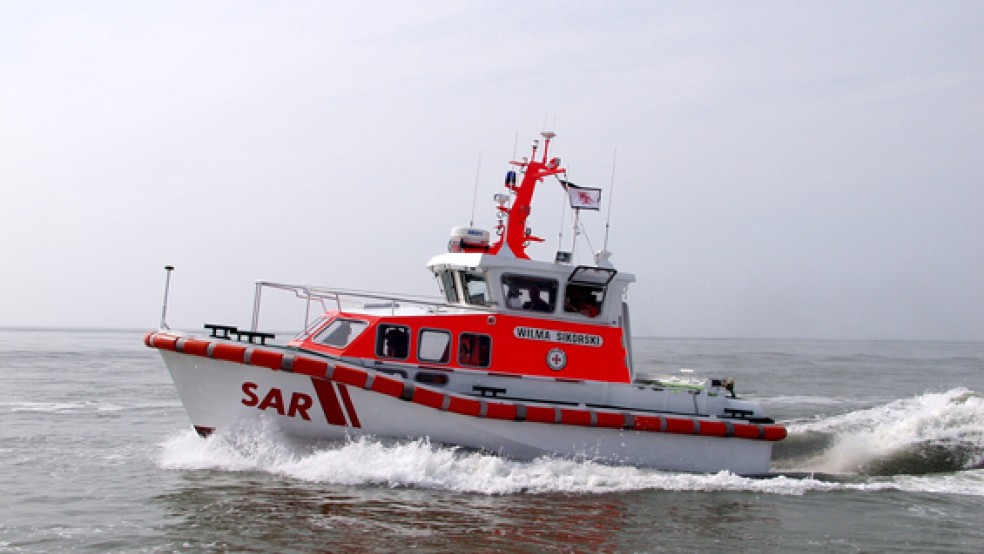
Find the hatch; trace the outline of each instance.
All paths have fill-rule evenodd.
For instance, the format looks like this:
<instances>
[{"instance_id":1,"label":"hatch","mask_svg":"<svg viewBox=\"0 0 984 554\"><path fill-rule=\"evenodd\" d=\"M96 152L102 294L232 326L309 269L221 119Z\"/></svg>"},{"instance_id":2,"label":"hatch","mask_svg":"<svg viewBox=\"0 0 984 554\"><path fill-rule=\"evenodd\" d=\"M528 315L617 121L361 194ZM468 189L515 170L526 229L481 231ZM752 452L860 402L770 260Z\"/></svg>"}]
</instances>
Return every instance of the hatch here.
<instances>
[{"instance_id":1,"label":"hatch","mask_svg":"<svg viewBox=\"0 0 984 554\"><path fill-rule=\"evenodd\" d=\"M567 283L577 284L592 285L606 287L616 275L617 271L610 268L604 268L589 266L578 266L571 274Z\"/></svg>"}]
</instances>

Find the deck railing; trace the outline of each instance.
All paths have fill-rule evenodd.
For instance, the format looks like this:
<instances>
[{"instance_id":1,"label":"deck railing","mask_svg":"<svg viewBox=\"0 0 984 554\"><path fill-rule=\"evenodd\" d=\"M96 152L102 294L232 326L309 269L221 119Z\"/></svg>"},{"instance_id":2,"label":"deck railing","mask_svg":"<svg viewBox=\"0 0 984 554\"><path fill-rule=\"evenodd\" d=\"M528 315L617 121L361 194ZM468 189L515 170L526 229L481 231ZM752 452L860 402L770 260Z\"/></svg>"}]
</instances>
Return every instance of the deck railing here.
<instances>
[{"instance_id":1,"label":"deck railing","mask_svg":"<svg viewBox=\"0 0 984 554\"><path fill-rule=\"evenodd\" d=\"M320 304L322 313L330 310L329 305L333 303L336 310L342 311L344 306L364 308L390 308L392 315L399 307L410 306L418 306L436 312L452 308L442 298L431 296L385 293L355 290L337 289L318 286L297 285L267 281L257 281L255 287L251 329L257 332L263 288L292 292L298 298L306 302L304 327L306 331L311 324L311 303Z\"/></svg>"}]
</instances>

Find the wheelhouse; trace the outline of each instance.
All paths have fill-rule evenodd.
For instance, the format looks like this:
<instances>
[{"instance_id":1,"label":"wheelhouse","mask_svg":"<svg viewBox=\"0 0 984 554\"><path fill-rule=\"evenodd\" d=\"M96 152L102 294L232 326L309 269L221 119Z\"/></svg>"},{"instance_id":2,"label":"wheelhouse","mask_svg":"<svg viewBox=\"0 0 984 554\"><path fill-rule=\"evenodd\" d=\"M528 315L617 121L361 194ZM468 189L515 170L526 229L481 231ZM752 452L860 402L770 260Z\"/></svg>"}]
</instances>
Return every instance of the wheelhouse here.
<instances>
[{"instance_id":1,"label":"wheelhouse","mask_svg":"<svg viewBox=\"0 0 984 554\"><path fill-rule=\"evenodd\" d=\"M612 268L589 266L572 266L564 264L511 259L512 263L495 256L453 253L436 257L428 264L448 305L464 308L490 309L497 312L536 317L541 316L602 325L619 325L619 318L623 317L622 302L627 292L627 286L636 279L631 275L618 272Z\"/></svg>"},{"instance_id":2,"label":"wheelhouse","mask_svg":"<svg viewBox=\"0 0 984 554\"><path fill-rule=\"evenodd\" d=\"M331 311L291 344L333 356L372 364L379 369L409 375L421 369L467 371L568 380L630 382L633 378L627 308L624 301L627 286L634 278L610 268L520 260L470 253L452 253L436 257L427 265L433 273L444 300L443 304L413 307L396 301L364 302L361 306ZM529 359L542 360L541 364L531 366Z\"/></svg>"}]
</instances>

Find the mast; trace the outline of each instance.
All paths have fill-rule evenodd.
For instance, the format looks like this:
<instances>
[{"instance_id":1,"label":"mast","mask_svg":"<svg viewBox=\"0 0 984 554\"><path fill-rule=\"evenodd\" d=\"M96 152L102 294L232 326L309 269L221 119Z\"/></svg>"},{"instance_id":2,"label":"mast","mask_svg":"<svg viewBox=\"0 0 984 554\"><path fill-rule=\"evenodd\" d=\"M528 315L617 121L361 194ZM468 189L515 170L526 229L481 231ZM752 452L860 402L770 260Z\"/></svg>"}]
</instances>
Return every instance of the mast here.
<instances>
[{"instance_id":1,"label":"mast","mask_svg":"<svg viewBox=\"0 0 984 554\"><path fill-rule=\"evenodd\" d=\"M537 161L536 156L540 141L533 141L531 158L510 162L511 164L520 167L524 174L519 186L507 179L505 186L516 195L511 206L507 211L507 220L505 229L497 242L489 250L489 254L499 254L503 247L517 258L529 259L526 249L527 242L544 242L542 238L532 235L526 224L531 211L531 200L537 184L546 177L567 172L560 164L560 158L556 157L548 160L548 153L551 139L555 138L555 133L546 131L541 133L544 143L541 159Z\"/></svg>"}]
</instances>

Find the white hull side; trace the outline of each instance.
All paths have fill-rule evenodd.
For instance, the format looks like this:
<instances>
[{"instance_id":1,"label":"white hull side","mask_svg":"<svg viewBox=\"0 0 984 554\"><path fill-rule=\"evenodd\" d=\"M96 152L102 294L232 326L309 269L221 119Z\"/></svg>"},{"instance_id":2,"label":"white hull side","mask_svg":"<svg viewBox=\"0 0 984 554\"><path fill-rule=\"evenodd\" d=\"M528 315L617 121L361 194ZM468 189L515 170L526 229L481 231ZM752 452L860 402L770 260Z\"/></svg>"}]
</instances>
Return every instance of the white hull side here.
<instances>
[{"instance_id":1,"label":"white hull side","mask_svg":"<svg viewBox=\"0 0 984 554\"><path fill-rule=\"evenodd\" d=\"M434 442L486 450L513 458L526 460L545 455L579 458L677 471L700 472L730 471L739 474L763 474L769 471L772 444L768 441L652 432L569 425L487 419L452 413L350 386L322 381L320 395L312 377L162 350L162 355L193 425L212 429L227 427L244 418L273 417L286 433L300 436L335 439L365 434L396 438L428 438ZM279 391L262 411L263 399L273 388ZM247 386L251 394L244 392L244 383L256 384ZM295 408L290 416L291 398Z\"/></svg>"}]
</instances>

